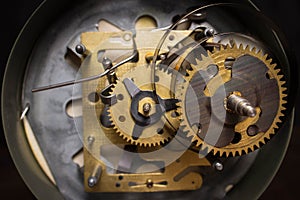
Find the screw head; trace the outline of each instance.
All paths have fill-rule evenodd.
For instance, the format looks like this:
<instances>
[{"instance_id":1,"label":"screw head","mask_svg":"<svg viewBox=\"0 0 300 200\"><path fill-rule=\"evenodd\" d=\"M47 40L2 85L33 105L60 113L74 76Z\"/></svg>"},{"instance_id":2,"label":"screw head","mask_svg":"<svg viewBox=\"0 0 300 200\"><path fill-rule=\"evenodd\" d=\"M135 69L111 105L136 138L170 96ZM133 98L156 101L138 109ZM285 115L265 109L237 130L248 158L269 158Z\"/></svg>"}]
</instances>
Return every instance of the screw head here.
<instances>
[{"instance_id":1,"label":"screw head","mask_svg":"<svg viewBox=\"0 0 300 200\"><path fill-rule=\"evenodd\" d=\"M147 179L146 184L148 188L152 188L154 183L153 182L151 179Z\"/></svg>"},{"instance_id":2,"label":"screw head","mask_svg":"<svg viewBox=\"0 0 300 200\"><path fill-rule=\"evenodd\" d=\"M222 171L224 167L222 163L218 161L216 161L213 166L214 166L214 168L218 171Z\"/></svg>"},{"instance_id":3,"label":"screw head","mask_svg":"<svg viewBox=\"0 0 300 200\"><path fill-rule=\"evenodd\" d=\"M97 181L95 177L89 177L88 180L88 186L92 188L93 187L96 185Z\"/></svg>"},{"instance_id":4,"label":"screw head","mask_svg":"<svg viewBox=\"0 0 300 200\"><path fill-rule=\"evenodd\" d=\"M84 46L81 44L77 45L76 44L75 51L79 54L83 54L86 50L85 46Z\"/></svg>"},{"instance_id":5,"label":"screw head","mask_svg":"<svg viewBox=\"0 0 300 200\"><path fill-rule=\"evenodd\" d=\"M145 103L143 106L143 111L146 115L147 114L150 112L151 108L151 104L149 103Z\"/></svg>"}]
</instances>

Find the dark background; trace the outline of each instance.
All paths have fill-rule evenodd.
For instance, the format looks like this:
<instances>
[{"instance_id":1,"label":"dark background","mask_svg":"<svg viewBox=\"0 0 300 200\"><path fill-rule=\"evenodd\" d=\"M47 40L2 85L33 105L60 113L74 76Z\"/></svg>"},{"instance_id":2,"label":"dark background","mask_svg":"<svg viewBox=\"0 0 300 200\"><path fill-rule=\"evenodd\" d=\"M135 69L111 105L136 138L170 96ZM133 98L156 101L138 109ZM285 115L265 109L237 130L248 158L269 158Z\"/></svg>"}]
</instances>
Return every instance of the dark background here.
<instances>
[{"instance_id":1,"label":"dark background","mask_svg":"<svg viewBox=\"0 0 300 200\"><path fill-rule=\"evenodd\" d=\"M296 116L296 120L290 144L284 160L277 174L268 188L261 197L260 199L299 199L297 196L299 188L300 172L300 144L300 122L299 118L300 114L299 109L297 109ZM18 34L28 18L37 7L42 0L29 0L23 1L12 0L8 1L5 1L5 5L1 4L0 20L1 19L0 25L1 29L0 34L0 71L1 83L9 53ZM300 64L300 42L298 38L300 35L300 1L296 0L257 0L259 6L264 13L275 22L283 32L287 38L291 49L293 49L297 60ZM0 130L0 199L35 199L20 177L9 154L3 134L2 127ZM299 99L296 103L300 106Z\"/></svg>"}]
</instances>

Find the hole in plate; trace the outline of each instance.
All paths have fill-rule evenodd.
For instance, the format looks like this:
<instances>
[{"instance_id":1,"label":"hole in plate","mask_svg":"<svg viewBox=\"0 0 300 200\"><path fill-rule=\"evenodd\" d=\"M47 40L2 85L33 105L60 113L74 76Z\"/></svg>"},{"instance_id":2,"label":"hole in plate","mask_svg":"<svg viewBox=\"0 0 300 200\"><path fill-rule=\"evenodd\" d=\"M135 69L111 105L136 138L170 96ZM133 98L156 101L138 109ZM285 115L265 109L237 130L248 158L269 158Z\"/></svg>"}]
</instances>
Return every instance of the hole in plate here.
<instances>
[{"instance_id":1,"label":"hole in plate","mask_svg":"<svg viewBox=\"0 0 300 200\"><path fill-rule=\"evenodd\" d=\"M84 149L80 149L77 153L75 153L72 157L73 162L79 166L81 169L84 165L83 150Z\"/></svg>"},{"instance_id":2,"label":"hole in plate","mask_svg":"<svg viewBox=\"0 0 300 200\"><path fill-rule=\"evenodd\" d=\"M96 92L91 92L88 96L88 100L93 103L97 103L100 99L99 94Z\"/></svg>"},{"instance_id":3,"label":"hole in plate","mask_svg":"<svg viewBox=\"0 0 300 200\"><path fill-rule=\"evenodd\" d=\"M157 22L155 18L153 16L149 15L143 15L141 16L136 20L135 27L137 30L140 29L144 29L157 28Z\"/></svg>"},{"instance_id":4,"label":"hole in plate","mask_svg":"<svg viewBox=\"0 0 300 200\"><path fill-rule=\"evenodd\" d=\"M67 101L69 102L67 102L65 107L65 111L68 117L69 117L73 118L82 116L82 100L81 98L77 98L75 99L71 99Z\"/></svg>"}]
</instances>

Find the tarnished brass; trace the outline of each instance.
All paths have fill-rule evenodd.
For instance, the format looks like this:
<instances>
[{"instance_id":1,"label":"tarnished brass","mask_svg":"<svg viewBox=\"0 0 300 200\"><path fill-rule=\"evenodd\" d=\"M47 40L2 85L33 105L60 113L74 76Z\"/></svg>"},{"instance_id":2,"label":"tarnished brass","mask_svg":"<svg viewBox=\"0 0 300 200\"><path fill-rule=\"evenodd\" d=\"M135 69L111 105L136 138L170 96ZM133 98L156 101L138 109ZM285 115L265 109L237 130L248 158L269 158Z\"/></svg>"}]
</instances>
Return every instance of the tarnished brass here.
<instances>
[{"instance_id":1,"label":"tarnished brass","mask_svg":"<svg viewBox=\"0 0 300 200\"><path fill-rule=\"evenodd\" d=\"M123 78L128 78L132 79L137 86L142 90L150 91L152 87L151 82L151 76L144 76L141 74L151 74L151 68L146 66L140 66L135 69L124 74L120 81L118 81L113 91L116 95L123 95L123 100L119 101L115 105L111 106L109 111L112 121L114 128L119 135L127 141L133 144L143 146L155 146L163 144L170 140L172 136L175 132L179 126L179 119L171 117L171 111L166 113L165 112L165 117L161 117L159 121L152 125L145 127L141 136L139 139L135 140L132 139L132 133L136 122L132 119L130 111L131 104L131 100L129 95L123 83L122 82ZM160 70L157 70L156 75L160 81L156 85L157 89L157 93L161 98L166 99L170 98L173 96L170 90L172 76ZM142 107L145 102L151 103L153 108L156 106L152 99L148 98L145 98L140 101ZM123 116L125 121L118 120L120 116ZM162 130L161 134L157 133ZM155 111L153 109L149 112Z\"/></svg>"},{"instance_id":2,"label":"tarnished brass","mask_svg":"<svg viewBox=\"0 0 300 200\"><path fill-rule=\"evenodd\" d=\"M202 184L202 180L201 173L189 170L194 166L199 167L211 165L206 158L201 158L194 152L187 150L177 161L163 167L164 171L159 171L143 173L121 173L117 171L109 171L106 159L114 159L113 155L108 157L106 154L112 146L116 147L124 148L129 145L145 144L141 146L138 145L137 151L142 153L140 157L151 164L152 161L163 162L163 158L147 158L142 154L160 149L159 145L154 146L148 144L161 144L161 141L167 141L151 137L147 137L140 143L132 142L129 138L131 133L123 129L133 126L133 122L128 121L122 126L116 124L118 113L125 115L129 120L131 114L127 115L130 103L123 104L118 102L121 102L129 101L125 88L118 90L118 87L123 85L120 81L125 77L141 80L134 82L143 90L151 90L150 73L151 69L148 64L145 58L147 53L155 51L156 46L165 31L153 31L149 30L137 30L135 38L133 38L131 33L123 31L119 32L99 32L83 33L81 37L81 42L86 48L89 54L83 62L82 67L82 76L87 77L101 73L105 70L102 64L102 59L106 57L110 58L114 63L121 59L124 54L132 52L134 48L133 40L135 40L139 55L138 62L127 63L121 66L115 71L118 78L117 82L113 89L113 93L116 93L118 101L115 105L111 106L109 110L113 127L109 128L103 126L100 121L100 116L104 108L104 104L100 101L95 102L91 102L88 97L93 92L99 93L109 84L106 78L83 83L82 89L83 99L83 131L84 153L84 180L85 190L89 192L148 192L161 191L184 190L192 190L200 188ZM169 98L174 95L170 89L171 77L168 73L158 70L157 73L160 79L157 85L157 92L163 98ZM154 135L159 136L166 134L166 138L170 139L175 130L179 125L178 117L171 116L171 113L165 113L170 122L162 121L163 127L166 127L164 133L160 135L157 132L156 127ZM190 34L190 31L172 31L174 38L162 47L161 52L168 52L168 46L173 46L185 37ZM98 165L101 165L102 172L96 185L89 187L88 182L88 178ZM152 106L153 102L148 99L142 99L140 111L142 111L144 104L148 103ZM156 111L151 108L149 115Z\"/></svg>"},{"instance_id":3,"label":"tarnished brass","mask_svg":"<svg viewBox=\"0 0 300 200\"><path fill-rule=\"evenodd\" d=\"M85 187L86 191L91 192L145 192L168 191L189 190L193 190L198 189L201 187L203 180L202 176L198 173L190 169L192 167L203 167L211 165L207 159L205 158L200 159L198 154L194 152L188 150L178 159L174 162L165 168L164 172L147 173L135 174L126 174L122 173L116 174L108 174L106 171L106 165L97 159L86 150L84 151L85 163L85 168L84 177ZM86 183L91 171L93 170L93 162L99 162L103 167L103 172L101 175L99 183L92 188L88 187Z\"/></svg>"},{"instance_id":4,"label":"tarnished brass","mask_svg":"<svg viewBox=\"0 0 300 200\"><path fill-rule=\"evenodd\" d=\"M243 48L243 44L238 47L235 43L231 46L227 45L226 47L221 46L219 50L216 49L212 52L208 52L208 57L202 56L202 60L197 61L197 65L192 65L192 70L188 71L189 76L185 78L186 82L179 86L184 89L178 90L178 98L185 102L185 95L191 80L196 73L200 70L205 70L210 65L217 65L219 69L218 75L209 80L203 92L207 97L213 96L219 87L225 84L231 80L232 74L231 69L227 69L224 64L227 58L232 58L237 59L245 55L248 55L256 58L266 66L268 70L269 78L276 80L279 103L277 108L269 108L272 109L276 109L277 113L270 126L266 131L261 131L252 136L247 135L246 130L251 125L257 122L260 117L259 113L267 111L261 111L258 104L256 110L257 114L254 118L249 117L235 125L235 131L241 134L241 139L236 143L231 143L222 147L213 146L205 142L197 135L197 131L190 125L186 115L186 107L182 104L180 108L181 118L181 125L187 133L188 137L192 136L192 141L203 150L209 152L213 152L214 155L218 154L227 156L232 155L241 155L250 152L266 143L266 139L270 139L271 134L275 134L275 129L279 127L277 124L281 122L280 116L281 118L283 115L282 111L285 110L284 104L288 103L284 99L287 95L283 92L287 89L284 87L285 81L282 81L283 75L279 75L280 69L275 69L276 64L273 64L271 59L268 59L268 55L256 50L256 48L250 49L249 45Z\"/></svg>"}]
</instances>

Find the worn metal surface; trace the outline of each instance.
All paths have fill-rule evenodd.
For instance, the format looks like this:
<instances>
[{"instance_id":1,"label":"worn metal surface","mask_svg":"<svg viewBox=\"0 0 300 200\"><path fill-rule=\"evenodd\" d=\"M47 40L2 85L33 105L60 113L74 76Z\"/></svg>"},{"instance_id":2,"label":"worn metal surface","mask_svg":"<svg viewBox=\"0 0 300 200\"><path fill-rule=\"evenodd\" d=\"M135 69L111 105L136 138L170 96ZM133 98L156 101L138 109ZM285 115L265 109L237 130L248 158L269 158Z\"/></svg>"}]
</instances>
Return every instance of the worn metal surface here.
<instances>
[{"instance_id":1,"label":"worn metal surface","mask_svg":"<svg viewBox=\"0 0 300 200\"><path fill-rule=\"evenodd\" d=\"M102 6L98 6L92 1L76 7L81 1L64 2L58 1L47 1L38 11L23 31L15 47L9 62L3 87L2 106L3 119L5 126L6 136L14 159L23 177L37 196L46 199L59 199L63 196L67 199L79 199L97 197L107 198L111 197L132 199L143 198L144 194L98 194L88 195L82 192L83 188L82 177L78 168L71 160L72 154L82 147L80 141L75 134L71 119L65 119L60 122L55 119L56 114L66 115L61 108L63 104L72 92L72 87L66 88L57 93L50 91L33 96L30 91L33 87L62 80L74 78L77 70L65 66L63 55L68 39L76 36L85 29L87 24L94 27L94 21L99 19L99 16L108 16L112 19L120 19L119 15L109 16L108 13L119 13L118 5L122 7L131 6L135 8L135 2L125 2L109 5L112 2L103 2ZM55 174L55 179L59 182L58 189L51 185L36 163L26 142L21 124L18 120L21 110L27 101L37 106L29 113L30 123L34 126L35 132L50 167ZM181 6L162 1L160 4L166 14L156 16L161 19L166 19L165 23L160 21L160 25L168 24L168 20L178 8L180 12L186 8L187 2L181 2ZM181 192L163 194L159 193L147 195L151 199L166 197L176 199L189 196L194 199L206 194L204 190L200 192L196 191L191 193ZM249 157L239 159L244 162L245 168L240 162L237 168L242 170L230 175L240 178L245 173L247 168L253 160ZM124 18L118 22L123 27L131 23ZM222 182L216 181L221 189L229 179ZM25 81L23 84L25 68L28 67ZM121 10L121 14L128 15L128 11ZM22 87L24 91L24 102L21 96ZM81 17L90 12L90 17ZM144 12L134 8L133 12ZM199 2L193 1L190 5L195 5ZM283 147L287 144L288 140L284 140ZM285 154L284 150L275 155ZM146 3L147 8L154 8ZM55 101L59 97L61 101ZM60 126L63 124L70 127ZM70 19L75 20L70 23ZM27 47L25 52L23 47ZM58 124L54 128L53 124ZM32 57L28 59L31 53ZM153 9L149 10L154 13ZM34 48L33 52L29 51ZM38 185L40 187L32 187Z\"/></svg>"}]
</instances>

